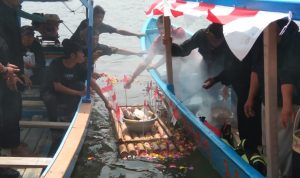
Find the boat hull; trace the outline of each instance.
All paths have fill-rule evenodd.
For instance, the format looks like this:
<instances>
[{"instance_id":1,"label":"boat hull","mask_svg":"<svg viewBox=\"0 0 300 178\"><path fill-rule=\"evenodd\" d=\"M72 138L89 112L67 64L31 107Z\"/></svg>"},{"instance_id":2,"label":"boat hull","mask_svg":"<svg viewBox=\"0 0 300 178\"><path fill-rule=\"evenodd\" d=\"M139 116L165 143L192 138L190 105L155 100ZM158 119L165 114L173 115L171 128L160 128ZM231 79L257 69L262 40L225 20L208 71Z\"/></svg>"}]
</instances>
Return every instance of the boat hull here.
<instances>
[{"instance_id":1,"label":"boat hull","mask_svg":"<svg viewBox=\"0 0 300 178\"><path fill-rule=\"evenodd\" d=\"M230 177L247 178L254 177L259 178L263 176L251 166L242 159L230 146L226 144L217 136L202 123L190 110L178 100L174 94L169 90L166 83L162 81L159 74L155 69L151 69L150 73L152 77L163 92L169 104L169 106L173 106L172 110L177 109L180 113L180 117L176 119L179 119L182 124L185 130L189 132L194 138L194 140L201 153L207 158L213 167L221 176L226 178ZM141 39L141 44L144 50L148 49L154 37L158 35L156 28L156 18L148 18L142 30L145 33L145 37Z\"/></svg>"}]
</instances>

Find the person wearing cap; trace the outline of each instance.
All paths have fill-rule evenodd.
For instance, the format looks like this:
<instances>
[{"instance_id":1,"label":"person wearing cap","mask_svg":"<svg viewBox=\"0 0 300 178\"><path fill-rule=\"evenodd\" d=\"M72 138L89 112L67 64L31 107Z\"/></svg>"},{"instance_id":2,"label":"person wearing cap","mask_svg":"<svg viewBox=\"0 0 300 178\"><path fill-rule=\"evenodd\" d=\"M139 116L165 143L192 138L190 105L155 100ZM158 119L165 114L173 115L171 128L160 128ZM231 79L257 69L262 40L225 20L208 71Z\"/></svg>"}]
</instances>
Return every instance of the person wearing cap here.
<instances>
[{"instance_id":1,"label":"person wearing cap","mask_svg":"<svg viewBox=\"0 0 300 178\"><path fill-rule=\"evenodd\" d=\"M103 23L103 21L105 14L105 10L100 6L98 5L94 7L94 21L93 28L99 31L99 34L106 33L115 33L126 36L135 36L139 38L145 35L131 32L124 30L118 29L107 24ZM86 28L88 27L88 22L87 20L83 20L78 27L74 33L71 37L71 39L76 41L80 41L80 32Z\"/></svg>"},{"instance_id":2,"label":"person wearing cap","mask_svg":"<svg viewBox=\"0 0 300 178\"><path fill-rule=\"evenodd\" d=\"M54 41L56 43L60 43L58 39L59 37L58 31L59 29L59 24L63 22L59 17L57 14L46 14L36 13L34 14L39 15L43 17L44 18L44 22L42 22L32 21L32 26L35 28L33 29L37 31L41 34L42 40Z\"/></svg>"},{"instance_id":3,"label":"person wearing cap","mask_svg":"<svg viewBox=\"0 0 300 178\"><path fill-rule=\"evenodd\" d=\"M33 85L40 85L43 77L43 73L45 69L45 59L42 48L40 44L34 37L34 30L32 26L27 26L27 25L21 27L21 32L22 48L23 46L22 51L24 63L24 73L31 81Z\"/></svg>"}]
</instances>

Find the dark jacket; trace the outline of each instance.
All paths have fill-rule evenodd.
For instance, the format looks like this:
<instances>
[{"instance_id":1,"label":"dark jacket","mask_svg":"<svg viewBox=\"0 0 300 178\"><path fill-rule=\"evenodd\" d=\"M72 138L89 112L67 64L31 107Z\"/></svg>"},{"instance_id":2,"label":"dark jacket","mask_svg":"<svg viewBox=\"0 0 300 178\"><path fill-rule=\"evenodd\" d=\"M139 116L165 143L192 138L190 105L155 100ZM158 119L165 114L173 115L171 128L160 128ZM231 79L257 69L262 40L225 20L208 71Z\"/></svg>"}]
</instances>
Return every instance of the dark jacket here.
<instances>
[{"instance_id":1,"label":"dark jacket","mask_svg":"<svg viewBox=\"0 0 300 178\"><path fill-rule=\"evenodd\" d=\"M0 27L2 27L2 36L6 42L8 47L8 62L16 65L21 69L21 73L23 73L23 69L22 71L24 65L22 57L22 50L21 39L19 22L16 9L9 7L6 5L1 1L0 2Z\"/></svg>"}]
</instances>

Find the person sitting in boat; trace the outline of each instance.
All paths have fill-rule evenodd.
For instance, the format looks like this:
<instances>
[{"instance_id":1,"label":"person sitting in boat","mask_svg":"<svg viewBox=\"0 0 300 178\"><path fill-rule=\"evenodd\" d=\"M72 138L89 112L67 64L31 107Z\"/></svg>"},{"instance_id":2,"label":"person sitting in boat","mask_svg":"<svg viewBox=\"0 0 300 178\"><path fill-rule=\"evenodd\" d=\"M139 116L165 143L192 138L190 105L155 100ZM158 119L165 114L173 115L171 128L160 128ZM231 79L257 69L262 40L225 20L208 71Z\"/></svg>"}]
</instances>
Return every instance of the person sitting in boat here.
<instances>
[{"instance_id":1,"label":"person sitting in boat","mask_svg":"<svg viewBox=\"0 0 300 178\"><path fill-rule=\"evenodd\" d=\"M62 44L65 57L61 59L57 59L52 61L48 69L47 69L41 89L41 95L47 109L48 117L50 121L58 121L58 104L63 104L67 107L65 111L67 116L66 121L70 121L72 118L75 112L80 99L80 98L86 94L85 86L83 82L86 77L86 73L80 64L84 61L84 54L80 45L73 41L68 39L65 39Z\"/></svg>"},{"instance_id":2,"label":"person sitting in boat","mask_svg":"<svg viewBox=\"0 0 300 178\"><path fill-rule=\"evenodd\" d=\"M23 49L22 49L24 65L24 74L28 77L29 77L33 85L40 85L43 78L43 73L45 69L45 58L40 44L34 37L34 30L32 26L27 26L27 25L21 27L21 35L22 45Z\"/></svg>"},{"instance_id":3,"label":"person sitting in boat","mask_svg":"<svg viewBox=\"0 0 300 178\"><path fill-rule=\"evenodd\" d=\"M292 95L292 90L291 92L293 82L297 82L297 76L292 76L289 74L297 74L293 72L299 68L293 68L299 66L294 62L299 60L299 56L296 56L299 52L298 46L291 46L294 44L293 41L296 33L298 32L299 28L295 22L288 23L288 18L280 20L276 21L278 31L284 28L288 24L288 25L283 35L278 36L277 50L278 62L277 61L278 81L278 93L278 114L279 118L277 123L278 143L279 143L278 152L280 175L284 177L289 177L291 174L292 140L292 132L293 128L290 120L294 119L295 115L294 114L293 104L299 107L300 101L299 97ZM253 99L259 95L264 99L264 63L263 58L258 58L251 72L250 88L248 97L246 102L244 106L244 111L247 117L252 117L254 114L258 114L253 112L254 103ZM263 148L265 148L265 133L262 129L262 140ZM262 117L262 128L265 128L264 123L264 117ZM262 107L262 116L264 116L264 107Z\"/></svg>"},{"instance_id":4,"label":"person sitting in boat","mask_svg":"<svg viewBox=\"0 0 300 178\"><path fill-rule=\"evenodd\" d=\"M139 38L143 36L145 34L140 34L118 29L104 23L103 24L103 20L105 15L105 10L100 6L98 5L94 7L94 12L93 17L94 21L93 28L99 31L99 34L106 33L115 33L126 36L135 36ZM71 39L76 41L80 41L80 32L86 28L88 27L88 22L87 20L83 20L78 27L72 36Z\"/></svg>"},{"instance_id":5,"label":"person sitting in boat","mask_svg":"<svg viewBox=\"0 0 300 178\"><path fill-rule=\"evenodd\" d=\"M33 29L37 31L41 34L42 40L49 41L54 41L56 45L60 43L58 39L59 37L58 32L59 28L59 24L63 22L59 17L57 14L46 14L36 13L36 15L39 15L44 17L44 22L32 21L32 26L35 28Z\"/></svg>"},{"instance_id":6,"label":"person sitting in boat","mask_svg":"<svg viewBox=\"0 0 300 178\"><path fill-rule=\"evenodd\" d=\"M114 47L112 47L102 44L99 43L99 37L100 33L96 28L93 33L93 58L94 62L100 57L106 55L118 54L127 56L132 55L142 56L145 53L141 52L134 52L127 50ZM80 32L80 40L82 47L83 45L85 55L87 56L87 34L88 28L86 28Z\"/></svg>"},{"instance_id":7,"label":"person sitting in boat","mask_svg":"<svg viewBox=\"0 0 300 178\"><path fill-rule=\"evenodd\" d=\"M147 68L157 68L163 64L165 63L165 59L163 56L157 63L153 64L151 63L155 56L158 55L164 55L165 49L163 42L163 36L164 32L163 25L163 16L159 16L158 20L157 21L157 28L159 32L159 36L156 37L151 45L151 46L148 52L147 56L144 61L140 63L133 73L131 77L130 76L127 82L124 86L126 89L130 88L132 83L133 83L137 76L138 76ZM186 40L187 36L183 28L180 27L176 28L172 27L171 32L171 37L172 37L174 41L182 42L182 41Z\"/></svg>"}]
</instances>

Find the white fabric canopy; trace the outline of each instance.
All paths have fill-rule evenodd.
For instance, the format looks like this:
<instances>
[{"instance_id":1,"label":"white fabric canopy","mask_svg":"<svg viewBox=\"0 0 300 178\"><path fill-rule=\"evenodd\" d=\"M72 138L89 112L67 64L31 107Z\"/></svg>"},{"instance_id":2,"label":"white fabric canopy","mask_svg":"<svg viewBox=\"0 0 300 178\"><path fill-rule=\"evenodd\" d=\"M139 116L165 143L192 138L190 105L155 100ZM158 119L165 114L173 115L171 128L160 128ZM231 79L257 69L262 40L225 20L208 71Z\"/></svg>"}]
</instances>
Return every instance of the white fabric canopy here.
<instances>
[{"instance_id":1,"label":"white fabric canopy","mask_svg":"<svg viewBox=\"0 0 300 178\"><path fill-rule=\"evenodd\" d=\"M291 15L287 13L270 12L248 9L216 5L198 2L193 2L181 0L156 0L146 12L148 16L158 15L173 16L175 17L185 15L190 15L198 17L204 16L212 22L224 24L223 31L226 41L229 47L233 53L238 59L242 60L248 53L258 37L265 28L272 22L282 18L288 17Z\"/></svg>"}]
</instances>

